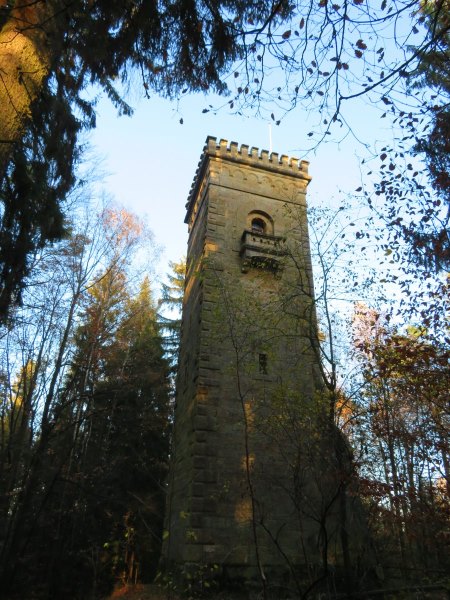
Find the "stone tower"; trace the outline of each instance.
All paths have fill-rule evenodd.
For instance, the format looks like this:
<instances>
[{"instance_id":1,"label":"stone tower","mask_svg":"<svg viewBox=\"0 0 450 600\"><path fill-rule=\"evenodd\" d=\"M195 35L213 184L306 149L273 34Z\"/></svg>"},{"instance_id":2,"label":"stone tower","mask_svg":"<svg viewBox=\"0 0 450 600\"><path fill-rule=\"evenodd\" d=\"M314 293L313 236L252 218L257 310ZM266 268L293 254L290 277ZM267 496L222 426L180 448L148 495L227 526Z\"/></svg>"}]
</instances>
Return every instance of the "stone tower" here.
<instances>
[{"instance_id":1,"label":"stone tower","mask_svg":"<svg viewBox=\"0 0 450 600\"><path fill-rule=\"evenodd\" d=\"M294 565L306 570L320 557L317 543L324 492L319 488L324 479L317 453L317 443L305 431L317 415L320 392L313 287L306 212L306 190L309 183L308 162L254 148L208 137L189 196L185 221L189 228L187 267L175 415L173 454L169 485L164 555L169 567L185 570L202 564L219 570L224 577L245 579L287 572Z\"/></svg>"}]
</instances>

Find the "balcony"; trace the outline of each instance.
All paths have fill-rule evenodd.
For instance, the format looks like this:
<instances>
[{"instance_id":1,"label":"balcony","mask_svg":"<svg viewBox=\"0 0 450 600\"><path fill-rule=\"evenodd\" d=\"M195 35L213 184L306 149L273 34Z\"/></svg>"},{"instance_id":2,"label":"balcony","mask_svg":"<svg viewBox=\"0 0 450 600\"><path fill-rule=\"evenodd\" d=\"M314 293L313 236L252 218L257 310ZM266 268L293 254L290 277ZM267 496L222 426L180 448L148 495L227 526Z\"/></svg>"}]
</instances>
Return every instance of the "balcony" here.
<instances>
[{"instance_id":1,"label":"balcony","mask_svg":"<svg viewBox=\"0 0 450 600\"><path fill-rule=\"evenodd\" d=\"M284 248L284 238L252 230L244 230L241 240L241 244L240 255L242 259L242 272L246 272L251 268L256 268L268 270L274 272L278 271L281 267L281 258L287 254Z\"/></svg>"}]
</instances>

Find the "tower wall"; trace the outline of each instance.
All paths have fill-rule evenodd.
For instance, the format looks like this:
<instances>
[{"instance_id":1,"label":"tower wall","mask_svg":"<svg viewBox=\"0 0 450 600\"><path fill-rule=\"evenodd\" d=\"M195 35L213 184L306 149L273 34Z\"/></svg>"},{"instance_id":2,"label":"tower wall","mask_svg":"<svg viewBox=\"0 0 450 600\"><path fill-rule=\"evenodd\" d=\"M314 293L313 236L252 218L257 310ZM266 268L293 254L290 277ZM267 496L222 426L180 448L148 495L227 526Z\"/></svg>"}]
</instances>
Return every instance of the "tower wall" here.
<instances>
[{"instance_id":1,"label":"tower wall","mask_svg":"<svg viewBox=\"0 0 450 600\"><path fill-rule=\"evenodd\" d=\"M298 505L300 496L316 497L317 482L302 433L317 411L317 393L320 381L315 345L316 331L311 264L306 218L306 190L310 180L307 162L227 142L208 137L186 206L189 237L174 429L173 453L168 498L167 532L163 552L168 563L181 566L192 563L214 564L245 577L261 565L266 569L313 561L317 550L317 519L305 517L308 511ZM306 559L305 546L310 548Z\"/></svg>"}]
</instances>

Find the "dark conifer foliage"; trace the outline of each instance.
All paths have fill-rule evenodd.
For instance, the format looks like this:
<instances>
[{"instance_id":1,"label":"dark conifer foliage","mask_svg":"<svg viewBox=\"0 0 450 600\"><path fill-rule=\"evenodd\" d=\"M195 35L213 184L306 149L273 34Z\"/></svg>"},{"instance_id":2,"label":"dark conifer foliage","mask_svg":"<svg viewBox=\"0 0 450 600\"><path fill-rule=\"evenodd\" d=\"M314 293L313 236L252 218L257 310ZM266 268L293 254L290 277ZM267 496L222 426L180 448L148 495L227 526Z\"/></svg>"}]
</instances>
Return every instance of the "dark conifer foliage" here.
<instances>
[{"instance_id":1,"label":"dark conifer foliage","mask_svg":"<svg viewBox=\"0 0 450 600\"><path fill-rule=\"evenodd\" d=\"M181 335L181 318L186 272L186 260L183 259L178 262L172 262L168 265L171 267L171 272L167 274L167 282L161 285L162 296L159 302L159 309L158 318L163 334L163 344L171 369L172 375L176 376L178 365L178 358Z\"/></svg>"},{"instance_id":2,"label":"dark conifer foliage","mask_svg":"<svg viewBox=\"0 0 450 600\"><path fill-rule=\"evenodd\" d=\"M436 32L442 32L427 52L423 52L421 58L417 74L414 78L416 87L429 88L434 92L434 99L439 98L439 102L434 103L430 109L431 123L424 135L418 137L415 148L416 152L424 156L431 183L438 197L437 202L442 203L444 207L442 222L432 231L424 232L419 230L413 232L413 242L418 250L417 255L426 266L433 266L438 270L447 268L450 264L450 238L448 225L450 217L450 35L449 31L450 23L450 13L448 2L436 2L437 17L432 14L428 16L428 26L430 30L430 37L434 36Z\"/></svg>"},{"instance_id":3,"label":"dark conifer foliage","mask_svg":"<svg viewBox=\"0 0 450 600\"><path fill-rule=\"evenodd\" d=\"M285 113L300 105L304 110L317 111L317 132L308 134L322 140L335 128L346 125L341 114L344 103L363 97L391 110L399 99L400 120L409 96L408 86L419 64L434 64L425 77L425 84L437 89L435 103L428 97L422 107L415 105L413 110L434 122L432 132L419 132L416 148L425 154L434 184L442 187L445 178L448 92L443 84L435 85L439 74L448 73L448 0L428 1L411 0L372 2L345 0L339 3L244 0L118 1L59 0L15 1L2 4L0 18L0 69L2 73L0 92L0 179L5 179L1 193L5 247L0 264L5 279L0 305L0 318L4 319L10 305L19 299L31 255L38 245L61 237L64 231L60 193L55 196L53 178L63 177L58 185L72 186L72 167L77 158L74 130L95 125L94 104L83 97L83 91L92 84L99 86L123 115L133 112L121 94L127 87L132 73L140 75L143 91L173 98L192 91L232 92L228 107L260 111L269 102L267 113L277 125ZM35 181L40 205L28 212L30 173L22 174L20 155L30 164L32 155L25 140L31 129L42 148L47 146L45 130L40 137L39 112L47 113L65 143L58 153L62 158L57 175L49 163L44 188L42 171ZM420 254L449 253L444 226L434 236L426 221L398 227L402 238L412 241L413 258L420 260ZM412 45L417 34L418 46L410 45L405 54L404 45L410 43L396 26L410 17ZM381 195L393 186L381 176ZM232 66L236 67L232 85L225 80ZM45 226L43 214L50 215L50 227ZM405 185L403 195L414 193ZM11 163L18 163L15 177ZM432 206L432 217L440 210ZM66 105L61 119L61 102ZM416 131L415 114L411 120Z\"/></svg>"},{"instance_id":4,"label":"dark conifer foliage","mask_svg":"<svg viewBox=\"0 0 450 600\"><path fill-rule=\"evenodd\" d=\"M33 120L28 127L21 144L16 145L0 191L0 200L4 208L0 213L0 315L7 315L10 303L20 303L24 280L29 273L30 262L35 254L47 243L59 240L68 233L64 218L64 201L76 182L75 171L78 161L77 135L84 123L72 113L71 96L66 91L59 77L53 82L45 87L41 96L33 106Z\"/></svg>"},{"instance_id":5,"label":"dark conifer foliage","mask_svg":"<svg viewBox=\"0 0 450 600\"><path fill-rule=\"evenodd\" d=\"M65 390L61 391L55 413L62 435L54 437L49 467L52 463L56 466L54 489L43 509L40 524L30 544L30 577L53 597L81 597L85 594L106 594L116 582L149 581L154 575L159 556L165 499L164 482L166 477L169 437L167 370L148 287L144 284L138 297L133 299L126 296L122 281L112 287L106 276L86 310L84 322L77 333L77 348ZM41 545L40 539L47 539L46 546ZM50 545L47 530L52 532Z\"/></svg>"}]
</instances>

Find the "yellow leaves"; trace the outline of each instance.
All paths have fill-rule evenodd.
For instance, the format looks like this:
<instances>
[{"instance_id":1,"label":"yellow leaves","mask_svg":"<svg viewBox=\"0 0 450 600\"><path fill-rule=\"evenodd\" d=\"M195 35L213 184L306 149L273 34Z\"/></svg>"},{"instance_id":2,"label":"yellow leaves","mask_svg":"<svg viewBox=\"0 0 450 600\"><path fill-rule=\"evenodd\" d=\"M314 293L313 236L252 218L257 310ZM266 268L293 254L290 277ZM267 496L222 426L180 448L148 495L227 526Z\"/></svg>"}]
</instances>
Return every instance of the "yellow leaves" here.
<instances>
[{"instance_id":1,"label":"yellow leaves","mask_svg":"<svg viewBox=\"0 0 450 600\"><path fill-rule=\"evenodd\" d=\"M338 393L335 408L335 412L340 428L345 431L348 424L351 420L355 413L355 406L353 402L342 393Z\"/></svg>"},{"instance_id":2,"label":"yellow leaves","mask_svg":"<svg viewBox=\"0 0 450 600\"><path fill-rule=\"evenodd\" d=\"M117 244L127 244L135 238L139 238L142 234L144 229L143 224L135 214L129 212L123 208L106 208L102 214L102 219L105 230L110 238L115 240Z\"/></svg>"}]
</instances>

